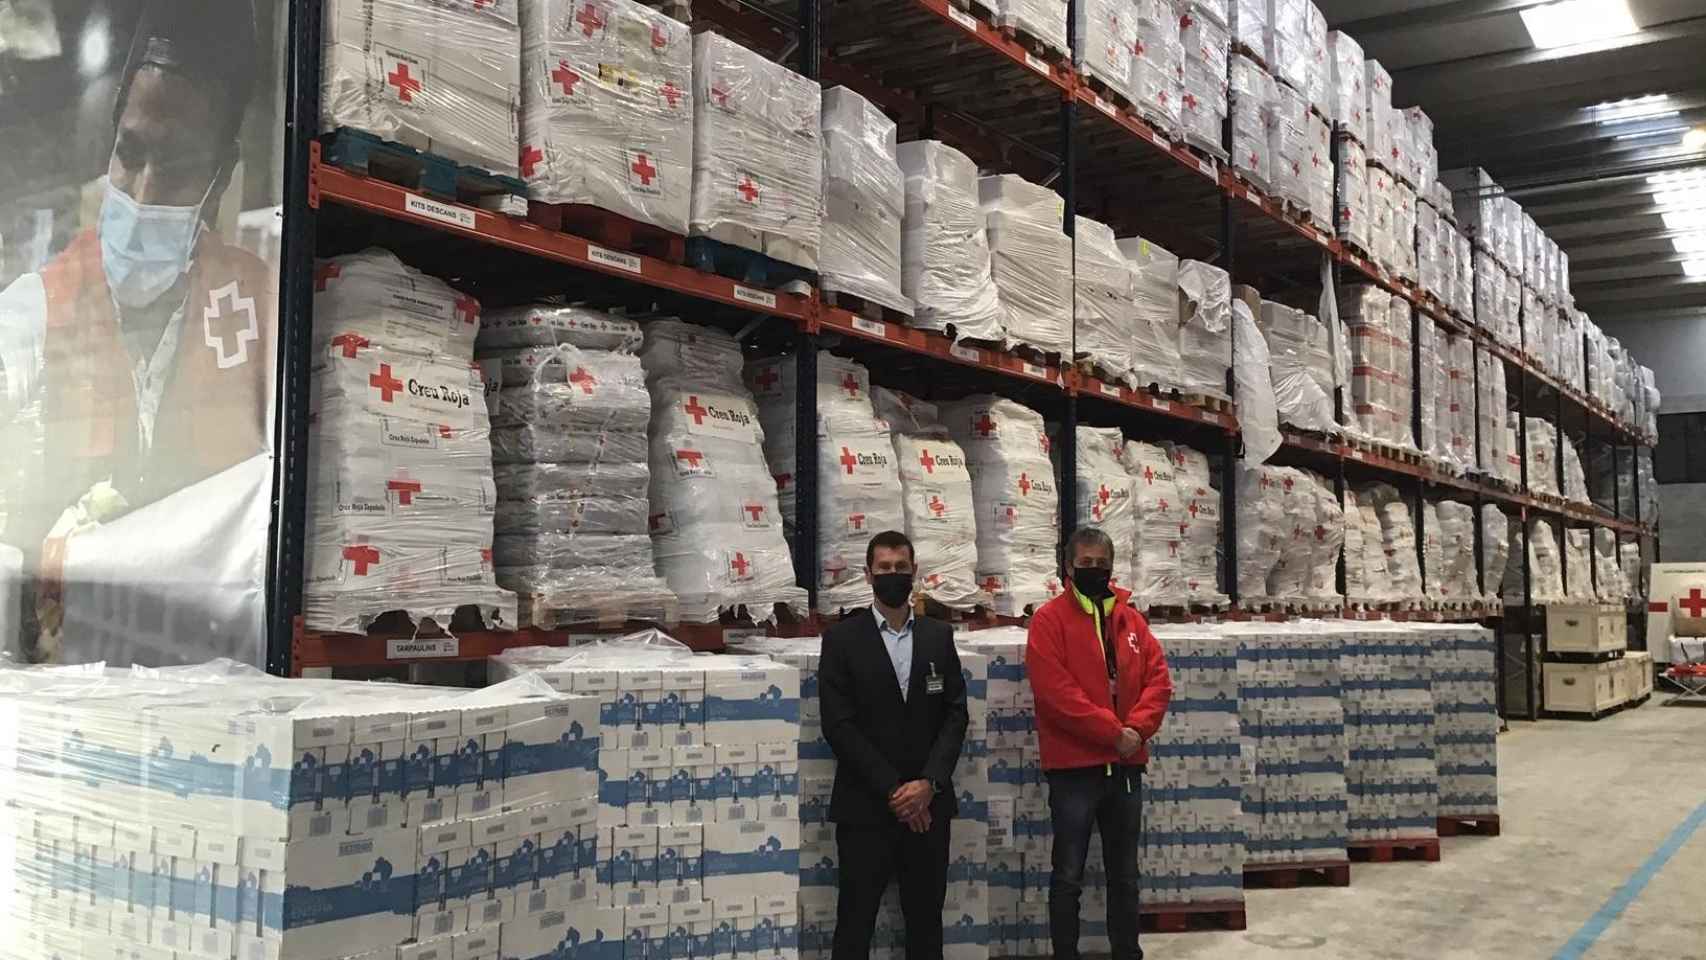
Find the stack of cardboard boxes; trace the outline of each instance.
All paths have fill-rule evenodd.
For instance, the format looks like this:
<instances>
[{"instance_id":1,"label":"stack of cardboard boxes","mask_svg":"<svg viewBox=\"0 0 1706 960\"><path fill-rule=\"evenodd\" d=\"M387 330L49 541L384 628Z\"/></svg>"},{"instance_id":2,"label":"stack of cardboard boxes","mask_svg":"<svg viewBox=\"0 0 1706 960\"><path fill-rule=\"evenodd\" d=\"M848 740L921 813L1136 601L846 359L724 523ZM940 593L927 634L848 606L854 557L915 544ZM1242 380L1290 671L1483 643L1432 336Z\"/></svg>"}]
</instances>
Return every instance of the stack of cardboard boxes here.
<instances>
[{"instance_id":1,"label":"stack of cardboard boxes","mask_svg":"<svg viewBox=\"0 0 1706 960\"><path fill-rule=\"evenodd\" d=\"M1406 625L1372 623L1341 632L1340 665L1344 691L1344 716L1348 757L1346 776L1349 801L1349 835L1352 842L1437 837L1438 781L1432 689L1434 636Z\"/></svg>"}]
</instances>

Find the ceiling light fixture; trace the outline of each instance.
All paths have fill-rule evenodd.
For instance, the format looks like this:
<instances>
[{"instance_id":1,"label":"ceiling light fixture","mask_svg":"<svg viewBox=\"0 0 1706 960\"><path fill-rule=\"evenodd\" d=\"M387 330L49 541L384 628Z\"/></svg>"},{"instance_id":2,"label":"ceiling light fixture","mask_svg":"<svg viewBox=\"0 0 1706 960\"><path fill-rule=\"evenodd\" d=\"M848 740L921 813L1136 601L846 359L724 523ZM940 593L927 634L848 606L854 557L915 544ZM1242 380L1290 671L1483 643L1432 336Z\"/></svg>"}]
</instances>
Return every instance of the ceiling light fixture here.
<instances>
[{"instance_id":1,"label":"ceiling light fixture","mask_svg":"<svg viewBox=\"0 0 1706 960\"><path fill-rule=\"evenodd\" d=\"M1683 272L1689 279L1706 279L1706 259L1687 260L1682 263Z\"/></svg>"},{"instance_id":2,"label":"ceiling light fixture","mask_svg":"<svg viewBox=\"0 0 1706 960\"><path fill-rule=\"evenodd\" d=\"M1625 0L1559 0L1542 6L1521 10L1520 16L1535 47L1545 49L1574 45L1626 35L1638 30Z\"/></svg>"},{"instance_id":3,"label":"ceiling light fixture","mask_svg":"<svg viewBox=\"0 0 1706 960\"><path fill-rule=\"evenodd\" d=\"M1685 150L1697 152L1706 152L1706 126L1697 126L1686 131L1682 137L1681 144Z\"/></svg>"},{"instance_id":4,"label":"ceiling light fixture","mask_svg":"<svg viewBox=\"0 0 1706 960\"><path fill-rule=\"evenodd\" d=\"M1643 120L1654 120L1680 116L1680 108L1669 95L1662 93L1602 102L1585 109L1593 120L1601 125L1611 125Z\"/></svg>"}]
</instances>

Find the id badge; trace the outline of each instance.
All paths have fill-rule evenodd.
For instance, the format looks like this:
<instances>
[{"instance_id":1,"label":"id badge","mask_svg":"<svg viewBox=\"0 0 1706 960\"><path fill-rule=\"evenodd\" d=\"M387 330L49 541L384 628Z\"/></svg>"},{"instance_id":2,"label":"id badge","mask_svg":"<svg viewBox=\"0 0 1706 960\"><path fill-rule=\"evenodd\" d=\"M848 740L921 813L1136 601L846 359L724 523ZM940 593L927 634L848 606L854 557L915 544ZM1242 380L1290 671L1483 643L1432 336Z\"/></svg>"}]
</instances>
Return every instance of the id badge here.
<instances>
[{"instance_id":1,"label":"id badge","mask_svg":"<svg viewBox=\"0 0 1706 960\"><path fill-rule=\"evenodd\" d=\"M944 693L945 687L944 679L937 671L935 663L929 663L930 673L926 680L926 694L931 695L940 695Z\"/></svg>"}]
</instances>

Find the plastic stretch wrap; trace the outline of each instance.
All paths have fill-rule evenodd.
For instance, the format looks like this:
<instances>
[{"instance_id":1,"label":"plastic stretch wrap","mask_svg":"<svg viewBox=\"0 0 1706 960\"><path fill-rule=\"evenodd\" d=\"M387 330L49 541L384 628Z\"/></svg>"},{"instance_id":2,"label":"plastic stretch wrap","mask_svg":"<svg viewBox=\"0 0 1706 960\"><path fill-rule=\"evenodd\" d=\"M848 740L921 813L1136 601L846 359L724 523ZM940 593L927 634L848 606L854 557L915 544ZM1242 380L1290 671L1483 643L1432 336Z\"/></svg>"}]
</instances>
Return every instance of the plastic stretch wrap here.
<instances>
[{"instance_id":1,"label":"plastic stretch wrap","mask_svg":"<svg viewBox=\"0 0 1706 960\"><path fill-rule=\"evenodd\" d=\"M1228 21L1230 40L1234 47L1248 49L1258 56L1264 56L1265 42L1268 31L1268 0L1228 0Z\"/></svg>"},{"instance_id":2,"label":"plastic stretch wrap","mask_svg":"<svg viewBox=\"0 0 1706 960\"><path fill-rule=\"evenodd\" d=\"M688 26L631 0L521 0L522 27L521 172L531 199L548 203L588 204L680 234L687 233L693 181L692 41Z\"/></svg>"},{"instance_id":3,"label":"plastic stretch wrap","mask_svg":"<svg viewBox=\"0 0 1706 960\"><path fill-rule=\"evenodd\" d=\"M1370 242L1369 255L1378 264L1390 270L1396 267L1394 220L1395 188L1396 182L1387 171L1373 162L1375 154L1369 151L1370 163L1366 171L1367 181Z\"/></svg>"},{"instance_id":4,"label":"plastic stretch wrap","mask_svg":"<svg viewBox=\"0 0 1706 960\"><path fill-rule=\"evenodd\" d=\"M1221 494L1212 484L1208 459L1202 452L1176 443L1168 446L1173 457L1176 478L1185 509L1181 517L1182 551L1181 576L1191 603L1223 603L1226 597L1219 587L1220 564L1219 549L1221 530Z\"/></svg>"},{"instance_id":5,"label":"plastic stretch wrap","mask_svg":"<svg viewBox=\"0 0 1706 960\"><path fill-rule=\"evenodd\" d=\"M1345 489L1343 507L1345 523L1346 600L1352 602L1376 602L1389 599L1386 560L1378 517L1370 500L1357 494L1348 484Z\"/></svg>"},{"instance_id":6,"label":"plastic stretch wrap","mask_svg":"<svg viewBox=\"0 0 1706 960\"><path fill-rule=\"evenodd\" d=\"M1583 528L1566 528L1564 533L1562 544L1565 555L1563 562L1566 584L1566 594L1572 600L1591 601L1597 598L1592 578L1593 550L1591 530Z\"/></svg>"},{"instance_id":7,"label":"plastic stretch wrap","mask_svg":"<svg viewBox=\"0 0 1706 960\"><path fill-rule=\"evenodd\" d=\"M1129 97L1133 86L1133 68L1138 39L1138 14L1134 0L1084 0L1076 5L1074 34L1078 42L1073 52L1075 64L1083 74L1099 80L1109 88Z\"/></svg>"},{"instance_id":8,"label":"plastic stretch wrap","mask_svg":"<svg viewBox=\"0 0 1706 960\"><path fill-rule=\"evenodd\" d=\"M1301 429L1326 432L1334 428L1334 376L1331 339L1327 327L1314 317L1302 311L1276 303L1263 301L1260 322L1261 330L1268 347L1272 365L1272 384L1280 419L1284 423Z\"/></svg>"},{"instance_id":9,"label":"plastic stretch wrap","mask_svg":"<svg viewBox=\"0 0 1706 960\"><path fill-rule=\"evenodd\" d=\"M1328 77L1330 90L1328 115L1341 129L1365 147L1369 142L1366 118L1369 100L1365 87L1367 74L1363 49L1353 37L1340 31L1333 31L1326 36L1330 66Z\"/></svg>"},{"instance_id":10,"label":"plastic stretch wrap","mask_svg":"<svg viewBox=\"0 0 1706 960\"><path fill-rule=\"evenodd\" d=\"M1207 17L1215 23L1223 27L1229 24L1231 15L1230 10L1232 0L1193 0L1188 5L1183 3L1179 6L1189 8L1179 11L1183 14L1187 13L1193 16Z\"/></svg>"},{"instance_id":11,"label":"plastic stretch wrap","mask_svg":"<svg viewBox=\"0 0 1706 960\"><path fill-rule=\"evenodd\" d=\"M1130 95L1134 106L1140 114L1170 134L1181 130L1183 103L1182 75L1185 53L1182 38L1180 13L1172 0L1135 0L1136 22L1131 72Z\"/></svg>"},{"instance_id":12,"label":"plastic stretch wrap","mask_svg":"<svg viewBox=\"0 0 1706 960\"><path fill-rule=\"evenodd\" d=\"M1284 512L1288 500L1281 493L1285 469L1239 460L1237 476L1238 589L1241 603L1269 598L1268 581L1280 560L1289 521Z\"/></svg>"},{"instance_id":13,"label":"plastic stretch wrap","mask_svg":"<svg viewBox=\"0 0 1706 960\"><path fill-rule=\"evenodd\" d=\"M1062 0L995 0L996 25L1024 31L1053 50L1062 53L1070 53L1067 37L1068 4Z\"/></svg>"},{"instance_id":14,"label":"plastic stretch wrap","mask_svg":"<svg viewBox=\"0 0 1706 960\"><path fill-rule=\"evenodd\" d=\"M1517 279L1522 279L1526 271L1524 261L1526 240L1524 214L1520 205L1507 194L1500 199L1504 227L1502 261Z\"/></svg>"},{"instance_id":15,"label":"plastic stretch wrap","mask_svg":"<svg viewBox=\"0 0 1706 960\"><path fill-rule=\"evenodd\" d=\"M1366 151L1361 143L1341 133L1338 137L1340 160L1335 170L1338 204L1336 215L1336 228L1340 238L1356 246L1360 251L1372 255L1374 242L1369 177L1370 169L1366 161Z\"/></svg>"},{"instance_id":16,"label":"plastic stretch wrap","mask_svg":"<svg viewBox=\"0 0 1706 960\"><path fill-rule=\"evenodd\" d=\"M307 560L304 576L304 615L309 628L359 633L378 616L393 611L446 624L458 606L475 605L490 624L514 625L515 599L497 588L489 558L495 497L484 380L472 362L473 332L479 329L479 303L385 254L372 252L321 264L327 282L316 297L315 340L326 345L311 370Z\"/></svg>"},{"instance_id":17,"label":"plastic stretch wrap","mask_svg":"<svg viewBox=\"0 0 1706 960\"><path fill-rule=\"evenodd\" d=\"M1500 597L1500 585L1504 577L1511 548L1510 520L1496 504L1486 503L1481 508L1482 544L1482 578L1480 595L1488 600Z\"/></svg>"},{"instance_id":18,"label":"plastic stretch wrap","mask_svg":"<svg viewBox=\"0 0 1706 960\"><path fill-rule=\"evenodd\" d=\"M1333 492L1333 484L1324 476L1304 471L1305 478L1309 480L1315 515L1315 524L1310 541L1310 569L1307 597L1311 599L1326 599L1340 603L1343 599L1337 588L1337 575L1346 535L1345 515L1342 506Z\"/></svg>"},{"instance_id":19,"label":"plastic stretch wrap","mask_svg":"<svg viewBox=\"0 0 1706 960\"><path fill-rule=\"evenodd\" d=\"M1134 482L1134 537L1130 551L1132 560L1130 588L1140 606L1181 605L1188 602L1188 592L1182 579L1184 535L1189 517L1177 477L1177 468L1170 452L1161 446L1128 441L1125 445L1124 465Z\"/></svg>"},{"instance_id":20,"label":"plastic stretch wrap","mask_svg":"<svg viewBox=\"0 0 1706 960\"><path fill-rule=\"evenodd\" d=\"M1556 369L1556 324L1553 317L1554 311L1540 300L1538 292L1525 283L1520 285L1521 295L1520 319L1523 350L1543 369L1550 372Z\"/></svg>"},{"instance_id":21,"label":"plastic stretch wrap","mask_svg":"<svg viewBox=\"0 0 1706 960\"><path fill-rule=\"evenodd\" d=\"M1369 502L1378 525L1376 529L1386 558L1387 588L1394 599L1406 600L1419 598L1424 594L1419 570L1415 525L1409 501L1394 487L1384 484L1373 484L1362 488L1358 502Z\"/></svg>"},{"instance_id":22,"label":"plastic stretch wrap","mask_svg":"<svg viewBox=\"0 0 1706 960\"><path fill-rule=\"evenodd\" d=\"M1619 564L1617 553L1618 545L1617 534L1609 528L1597 527L1593 531L1593 557L1595 584L1598 599L1610 602L1620 602L1629 591L1629 585Z\"/></svg>"},{"instance_id":23,"label":"plastic stretch wrap","mask_svg":"<svg viewBox=\"0 0 1706 960\"><path fill-rule=\"evenodd\" d=\"M1444 369L1438 346L1440 335L1433 322L1425 317L1415 327L1417 335L1415 350L1419 378L1416 382L1416 393L1422 400L1419 406L1419 431L1416 436L1417 448L1425 455L1434 459L1445 459L1445 442L1441 434L1441 420L1435 400L1444 394Z\"/></svg>"},{"instance_id":24,"label":"plastic stretch wrap","mask_svg":"<svg viewBox=\"0 0 1706 960\"><path fill-rule=\"evenodd\" d=\"M755 620L769 620L774 604L785 603L804 616L806 592L796 585L791 554L784 535L774 480L764 456L764 437L754 400L740 379L742 356L739 342L724 332L675 321L657 320L647 324L641 358L651 395L650 470L651 531L658 570L680 601L682 619L692 622L715 621L720 610L746 606Z\"/></svg>"},{"instance_id":25,"label":"plastic stretch wrap","mask_svg":"<svg viewBox=\"0 0 1706 960\"><path fill-rule=\"evenodd\" d=\"M1241 176L1266 190L1274 185L1274 161L1276 144L1270 142L1270 127L1275 126L1280 88L1255 60L1240 53L1230 56L1229 103L1231 123L1228 146L1232 165ZM1295 152L1301 148L1301 138L1293 137L1289 142ZM1240 0L1240 3L1259 3L1259 0ZM1276 133L1275 138L1285 139Z\"/></svg>"},{"instance_id":26,"label":"plastic stretch wrap","mask_svg":"<svg viewBox=\"0 0 1706 960\"><path fill-rule=\"evenodd\" d=\"M1113 376L1125 378L1134 367L1134 348L1154 331L1140 321L1136 289L1135 265L1121 252L1111 228L1099 222L1080 216L1075 223L1075 275L1067 280L1071 284L1077 358L1088 360Z\"/></svg>"},{"instance_id":27,"label":"plastic stretch wrap","mask_svg":"<svg viewBox=\"0 0 1706 960\"><path fill-rule=\"evenodd\" d=\"M1569 436L1565 435L1562 439L1563 453L1563 483L1561 494L1567 500L1584 504L1591 503L1588 491L1583 464L1575 445Z\"/></svg>"},{"instance_id":28,"label":"plastic stretch wrap","mask_svg":"<svg viewBox=\"0 0 1706 960\"><path fill-rule=\"evenodd\" d=\"M1503 246L1502 190L1486 171L1480 168L1460 168L1442 172L1440 179L1452 192L1452 201L1458 222L1472 241L1476 249L1497 255Z\"/></svg>"},{"instance_id":29,"label":"plastic stretch wrap","mask_svg":"<svg viewBox=\"0 0 1706 960\"><path fill-rule=\"evenodd\" d=\"M1557 309L1557 376L1566 384L1579 391L1586 391L1583 352L1584 334L1583 327L1585 315L1568 306Z\"/></svg>"},{"instance_id":30,"label":"plastic stretch wrap","mask_svg":"<svg viewBox=\"0 0 1706 960\"><path fill-rule=\"evenodd\" d=\"M497 428L491 431L491 456L495 464L514 464L564 462L586 462L598 460L636 461L646 458L647 441L644 432L607 433L566 431L560 427L546 423Z\"/></svg>"},{"instance_id":31,"label":"plastic stretch wrap","mask_svg":"<svg viewBox=\"0 0 1706 960\"><path fill-rule=\"evenodd\" d=\"M867 604L871 592L863 577L866 546L875 533L904 527L901 486L888 422L875 415L867 369L859 364L819 350L817 357L817 494L818 611L829 614ZM773 475L787 535L794 537L796 521L796 484L792 482L797 459L795 432L798 403L795 357L758 360L746 365L745 380L755 399L764 436L764 454Z\"/></svg>"},{"instance_id":32,"label":"plastic stretch wrap","mask_svg":"<svg viewBox=\"0 0 1706 960\"><path fill-rule=\"evenodd\" d=\"M1329 33L1327 19L1319 7L1312 3L1304 3L1304 42L1308 59L1304 92L1310 105L1324 117L1331 117L1331 67L1328 37Z\"/></svg>"},{"instance_id":33,"label":"plastic stretch wrap","mask_svg":"<svg viewBox=\"0 0 1706 960\"><path fill-rule=\"evenodd\" d=\"M1227 399L1226 376L1232 362L1230 277L1221 269L1195 260L1180 260L1178 275L1181 316L1179 331L1180 387L1183 391Z\"/></svg>"},{"instance_id":34,"label":"plastic stretch wrap","mask_svg":"<svg viewBox=\"0 0 1706 960\"><path fill-rule=\"evenodd\" d=\"M1337 558L1345 538L1343 514L1323 477L1294 468L1239 466L1239 576L1241 601L1265 599L1288 601L1328 599L1336 596Z\"/></svg>"},{"instance_id":35,"label":"plastic stretch wrap","mask_svg":"<svg viewBox=\"0 0 1706 960\"><path fill-rule=\"evenodd\" d=\"M979 518L966 455L939 420L937 407L901 393L873 387L876 414L890 423L902 491L906 533L913 542L920 574L916 591L952 609L967 610L991 600L978 585L976 564Z\"/></svg>"},{"instance_id":36,"label":"plastic stretch wrap","mask_svg":"<svg viewBox=\"0 0 1706 960\"><path fill-rule=\"evenodd\" d=\"M1309 30L1310 20L1308 0L1260 0L1264 8L1263 50L1266 61L1274 76L1307 97L1310 84L1310 73L1314 62Z\"/></svg>"},{"instance_id":37,"label":"plastic stretch wrap","mask_svg":"<svg viewBox=\"0 0 1706 960\"><path fill-rule=\"evenodd\" d=\"M1136 542L1135 481L1128 471L1124 459L1125 442L1119 429L1078 426L1076 439L1077 522L1079 526L1095 527L1108 535L1115 545L1115 578L1121 586L1130 589L1133 560L1131 545Z\"/></svg>"},{"instance_id":38,"label":"plastic stretch wrap","mask_svg":"<svg viewBox=\"0 0 1706 960\"><path fill-rule=\"evenodd\" d=\"M1415 209L1416 217L1414 230L1416 246L1416 281L1423 291L1432 293L1445 302L1449 293L1446 283L1444 254L1440 248L1438 240L1441 222L1437 212L1428 203L1418 203Z\"/></svg>"},{"instance_id":39,"label":"plastic stretch wrap","mask_svg":"<svg viewBox=\"0 0 1706 960\"><path fill-rule=\"evenodd\" d=\"M1359 428L1371 438L1411 448L1415 445L1412 424L1411 310L1408 302L1366 284L1341 288L1339 309L1347 325L1352 356L1351 401Z\"/></svg>"},{"instance_id":40,"label":"plastic stretch wrap","mask_svg":"<svg viewBox=\"0 0 1706 960\"><path fill-rule=\"evenodd\" d=\"M1273 363L1255 313L1261 304L1252 288L1240 288L1240 294L1232 300L1234 323L1236 327L1233 373L1234 394L1238 406L1244 446L1243 457L1256 462L1266 461L1283 444L1272 376Z\"/></svg>"},{"instance_id":41,"label":"plastic stretch wrap","mask_svg":"<svg viewBox=\"0 0 1706 960\"><path fill-rule=\"evenodd\" d=\"M1618 561L1626 586L1626 599L1644 599L1647 593L1640 545L1632 540L1619 542L1617 551Z\"/></svg>"},{"instance_id":42,"label":"plastic stretch wrap","mask_svg":"<svg viewBox=\"0 0 1706 960\"><path fill-rule=\"evenodd\" d=\"M418 938L446 956L452 930L497 939L516 899L537 896L572 915L596 908L595 892L574 867L580 852L595 849L600 747L597 701L560 695L533 676L476 691L330 680L282 680L222 660L180 668L126 672L93 664L0 672L0 710L24 724L8 734L8 771L0 790L17 845L0 905L14 921L2 953L10 960L111 957L393 957Z\"/></svg>"},{"instance_id":43,"label":"plastic stretch wrap","mask_svg":"<svg viewBox=\"0 0 1706 960\"><path fill-rule=\"evenodd\" d=\"M1180 290L1178 280L1179 260L1173 253L1141 237L1118 239L1117 247L1130 260L1133 270L1133 295L1136 308L1132 349L1132 383L1139 389L1154 385L1163 390L1179 388L1181 380L1179 346Z\"/></svg>"},{"instance_id":44,"label":"plastic stretch wrap","mask_svg":"<svg viewBox=\"0 0 1706 960\"><path fill-rule=\"evenodd\" d=\"M1390 74L1377 59L1364 59L1364 91L1366 98L1365 121L1368 138L1366 144L1369 162L1388 167L1395 161L1398 148L1393 140L1395 111L1392 102L1392 80Z\"/></svg>"},{"instance_id":45,"label":"plastic stretch wrap","mask_svg":"<svg viewBox=\"0 0 1706 960\"><path fill-rule=\"evenodd\" d=\"M1000 342L1003 338L1002 314L996 287L992 277L986 223L978 202L977 166L962 153L938 141L903 142L897 149L897 159L905 177L905 204L902 237L903 292L916 303L915 326L941 332L952 326L957 337Z\"/></svg>"},{"instance_id":46,"label":"plastic stretch wrap","mask_svg":"<svg viewBox=\"0 0 1706 960\"><path fill-rule=\"evenodd\" d=\"M1532 516L1527 522L1526 545L1530 575L1530 592L1534 603L1560 602L1568 599L1562 565L1560 542L1552 522ZM1513 549L1507 568L1504 585L1504 595L1507 603L1523 603L1522 557Z\"/></svg>"},{"instance_id":47,"label":"plastic stretch wrap","mask_svg":"<svg viewBox=\"0 0 1706 960\"><path fill-rule=\"evenodd\" d=\"M1657 417L1662 405L1662 395L1657 386L1656 375L1651 368L1639 366L1640 395L1642 402L1640 406L1640 421L1638 425L1649 437L1656 437L1658 432Z\"/></svg>"},{"instance_id":48,"label":"plastic stretch wrap","mask_svg":"<svg viewBox=\"0 0 1706 960\"><path fill-rule=\"evenodd\" d=\"M1063 202L1057 192L1009 174L981 178L978 182L979 203L986 223L992 277L998 294L1007 340L1047 354L1069 355L1072 351L1073 240L1063 233Z\"/></svg>"},{"instance_id":49,"label":"plastic stretch wrap","mask_svg":"<svg viewBox=\"0 0 1706 960\"><path fill-rule=\"evenodd\" d=\"M1391 218L1392 244L1390 265L1401 278L1414 282L1418 279L1417 248L1417 202L1414 190L1403 182L1394 180L1391 185Z\"/></svg>"},{"instance_id":50,"label":"plastic stretch wrap","mask_svg":"<svg viewBox=\"0 0 1706 960\"><path fill-rule=\"evenodd\" d=\"M1228 114L1228 60L1230 36L1223 21L1217 22L1205 15L1202 3L1190 3L1181 6L1180 29L1183 58L1182 66L1181 127L1186 141L1216 156L1226 156L1223 144L1223 122Z\"/></svg>"},{"instance_id":51,"label":"plastic stretch wrap","mask_svg":"<svg viewBox=\"0 0 1706 960\"><path fill-rule=\"evenodd\" d=\"M694 121L691 232L811 270L818 269L823 212L823 148L820 122L822 97L819 85L711 31L693 37Z\"/></svg>"},{"instance_id":52,"label":"plastic stretch wrap","mask_svg":"<svg viewBox=\"0 0 1706 960\"><path fill-rule=\"evenodd\" d=\"M1454 227L1452 241L1455 248L1453 263L1456 274L1453 290L1453 299L1450 306L1464 317L1473 318L1476 314L1476 257L1472 243L1467 236Z\"/></svg>"},{"instance_id":53,"label":"plastic stretch wrap","mask_svg":"<svg viewBox=\"0 0 1706 960\"><path fill-rule=\"evenodd\" d=\"M882 111L846 87L833 87L823 92L824 218L819 280L823 289L857 296L911 315L914 304L902 293L901 233L905 202L905 181L896 159L896 126Z\"/></svg>"},{"instance_id":54,"label":"plastic stretch wrap","mask_svg":"<svg viewBox=\"0 0 1706 960\"><path fill-rule=\"evenodd\" d=\"M1306 208L1316 226L1326 229L1335 225L1334 189L1335 177L1332 150L1332 127L1312 111L1306 111L1304 115L1306 134L1306 147L1299 171L1304 187Z\"/></svg>"},{"instance_id":55,"label":"plastic stretch wrap","mask_svg":"<svg viewBox=\"0 0 1706 960\"><path fill-rule=\"evenodd\" d=\"M614 593L624 609L673 610L674 597L655 572L649 527L647 428L652 408L644 371L632 350L641 337L633 321L576 310L545 329L562 342L554 346L490 347L491 342L510 343L521 337L510 318L553 316L554 307L516 309L482 327L479 356L488 383L499 387L487 393L488 409L497 430L529 430L533 435L598 437L598 442L534 445L531 454L568 454L563 462L536 456L532 462L514 462L521 451L507 446L493 455L506 463L497 469L498 495L494 557L498 584L536 598L539 607L553 611L559 623L596 621ZM616 351L575 345L581 343L620 343Z\"/></svg>"},{"instance_id":56,"label":"plastic stretch wrap","mask_svg":"<svg viewBox=\"0 0 1706 960\"><path fill-rule=\"evenodd\" d=\"M407 0L331 0L323 10L321 121L323 130L350 127L511 178L518 174L517 106L521 71L521 34L514 0L478 5L445 5Z\"/></svg>"},{"instance_id":57,"label":"plastic stretch wrap","mask_svg":"<svg viewBox=\"0 0 1706 960\"><path fill-rule=\"evenodd\" d=\"M1055 560L1059 531L1059 498L1043 418L1038 413L1011 400L984 395L945 405L940 410L951 436L965 452L971 473L977 517L977 584L992 596L995 611L1003 615L1020 615L1029 607L1039 606L1060 592Z\"/></svg>"},{"instance_id":58,"label":"plastic stretch wrap","mask_svg":"<svg viewBox=\"0 0 1706 960\"><path fill-rule=\"evenodd\" d=\"M1527 466L1527 486L1530 493L1556 496L1563 496L1559 483L1557 456L1557 435L1552 422L1529 416L1526 420L1525 449L1524 454Z\"/></svg>"},{"instance_id":59,"label":"plastic stretch wrap","mask_svg":"<svg viewBox=\"0 0 1706 960\"><path fill-rule=\"evenodd\" d=\"M629 352L636 350L642 341L640 327L634 320L585 307L537 304L529 306L482 311L477 343L482 351L528 347L550 347L559 344L570 344L584 349Z\"/></svg>"},{"instance_id":60,"label":"plastic stretch wrap","mask_svg":"<svg viewBox=\"0 0 1706 960\"><path fill-rule=\"evenodd\" d=\"M1401 111L1402 121L1407 128L1409 153L1407 159L1411 182L1419 188L1430 187L1439 179L1439 167L1438 154L1434 144L1434 122L1420 107L1411 106Z\"/></svg>"},{"instance_id":61,"label":"plastic stretch wrap","mask_svg":"<svg viewBox=\"0 0 1706 960\"><path fill-rule=\"evenodd\" d=\"M1447 336L1444 356L1446 380L1443 400L1439 406L1445 427L1447 462L1457 471L1469 471L1476 463L1475 439L1476 435L1475 412L1475 345L1470 337L1453 334Z\"/></svg>"},{"instance_id":62,"label":"plastic stretch wrap","mask_svg":"<svg viewBox=\"0 0 1706 960\"><path fill-rule=\"evenodd\" d=\"M1474 532L1475 514L1473 506L1452 500L1427 504L1434 511L1427 519L1429 544L1438 543L1439 561L1437 567L1431 552L1428 561L1429 596L1452 600L1471 599L1479 595L1476 579L1475 538Z\"/></svg>"},{"instance_id":63,"label":"plastic stretch wrap","mask_svg":"<svg viewBox=\"0 0 1706 960\"><path fill-rule=\"evenodd\" d=\"M1310 192L1315 176L1310 120L1313 116L1303 93L1277 82L1273 88L1274 95L1273 108L1268 127L1272 192L1300 211L1310 209Z\"/></svg>"}]
</instances>

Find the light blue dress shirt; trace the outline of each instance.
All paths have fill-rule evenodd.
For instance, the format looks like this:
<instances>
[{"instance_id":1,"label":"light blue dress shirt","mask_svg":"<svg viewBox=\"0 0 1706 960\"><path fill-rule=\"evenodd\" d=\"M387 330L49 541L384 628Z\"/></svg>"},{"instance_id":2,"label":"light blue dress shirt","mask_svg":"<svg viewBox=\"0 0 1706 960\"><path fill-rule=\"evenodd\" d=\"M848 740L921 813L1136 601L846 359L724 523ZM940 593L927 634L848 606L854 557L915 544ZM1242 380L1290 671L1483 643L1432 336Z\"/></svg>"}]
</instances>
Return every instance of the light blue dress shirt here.
<instances>
[{"instance_id":1,"label":"light blue dress shirt","mask_svg":"<svg viewBox=\"0 0 1706 960\"><path fill-rule=\"evenodd\" d=\"M880 635L893 666L903 701L907 699L910 682L911 661L913 654L913 616L910 610L906 622L899 631L895 630L880 610L873 604L871 610L876 619Z\"/></svg>"}]
</instances>

